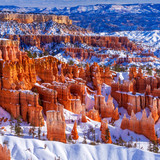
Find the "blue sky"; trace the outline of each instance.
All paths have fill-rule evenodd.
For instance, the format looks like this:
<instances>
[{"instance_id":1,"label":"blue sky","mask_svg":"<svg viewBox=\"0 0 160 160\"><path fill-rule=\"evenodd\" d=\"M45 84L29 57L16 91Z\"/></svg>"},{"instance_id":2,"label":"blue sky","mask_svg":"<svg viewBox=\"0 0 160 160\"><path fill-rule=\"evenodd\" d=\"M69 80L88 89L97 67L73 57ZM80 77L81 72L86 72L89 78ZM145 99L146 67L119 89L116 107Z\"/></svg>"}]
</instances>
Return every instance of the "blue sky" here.
<instances>
[{"instance_id":1,"label":"blue sky","mask_svg":"<svg viewBox=\"0 0 160 160\"><path fill-rule=\"evenodd\" d=\"M0 0L0 5L14 5L22 7L69 7L73 6L82 5L99 4L120 4L124 3L126 4L143 3L160 3L160 0Z\"/></svg>"}]
</instances>

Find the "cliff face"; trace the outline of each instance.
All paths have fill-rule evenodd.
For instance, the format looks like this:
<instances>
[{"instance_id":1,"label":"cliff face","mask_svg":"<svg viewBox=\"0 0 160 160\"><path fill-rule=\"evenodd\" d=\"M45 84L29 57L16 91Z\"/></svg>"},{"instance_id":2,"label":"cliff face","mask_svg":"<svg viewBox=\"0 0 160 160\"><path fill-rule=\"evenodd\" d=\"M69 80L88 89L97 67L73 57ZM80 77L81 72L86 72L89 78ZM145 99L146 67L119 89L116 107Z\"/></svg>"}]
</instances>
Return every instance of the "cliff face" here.
<instances>
[{"instance_id":1,"label":"cliff face","mask_svg":"<svg viewBox=\"0 0 160 160\"><path fill-rule=\"evenodd\" d=\"M58 43L64 42L65 43L69 43L67 42L73 43L73 44L77 42L81 43L85 43L92 46L97 47L95 46L110 48L116 50L128 50L133 51L137 50L137 46L132 41L131 43L127 37L122 37L104 36L91 36L73 35L74 33L74 31L72 35L61 36L63 35L39 35L35 36L31 35L19 35L19 37L20 41L28 45L39 46L40 48L40 44L44 44L53 42ZM87 52L80 49L75 49L75 52L74 49L70 48L71 49L66 49L66 52L70 51L71 52L79 53L83 55L83 54ZM92 51L86 51L89 53Z\"/></svg>"},{"instance_id":2,"label":"cliff face","mask_svg":"<svg viewBox=\"0 0 160 160\"><path fill-rule=\"evenodd\" d=\"M109 94L107 102L105 102L105 97L101 95L95 95L95 108L101 113L101 117L104 118L112 117L114 120L118 120L119 118L118 107L116 110L114 105L113 103L113 99Z\"/></svg>"},{"instance_id":3,"label":"cliff face","mask_svg":"<svg viewBox=\"0 0 160 160\"><path fill-rule=\"evenodd\" d=\"M0 106L2 107L10 113L11 113L14 118L18 118L21 114L23 120L26 121L27 121L33 125L38 126L43 126L44 124L44 120L42 114L42 108L39 104L38 101L39 95L30 91L25 91L13 90L3 89L1 90L0 91Z\"/></svg>"},{"instance_id":4,"label":"cliff face","mask_svg":"<svg viewBox=\"0 0 160 160\"><path fill-rule=\"evenodd\" d=\"M54 140L66 143L66 139L65 132L66 125L65 120L64 122L61 116L61 112L57 111L47 111L47 122L46 120L47 124L47 136L48 140Z\"/></svg>"},{"instance_id":5,"label":"cliff face","mask_svg":"<svg viewBox=\"0 0 160 160\"><path fill-rule=\"evenodd\" d=\"M13 61L11 62L17 61L22 59L22 54L20 50L19 49L19 43L18 41L14 41L6 39L0 38L0 59L8 60Z\"/></svg>"},{"instance_id":6,"label":"cliff face","mask_svg":"<svg viewBox=\"0 0 160 160\"><path fill-rule=\"evenodd\" d=\"M38 102L39 94L30 91L35 83L36 83L36 75L35 64L34 60L31 59L27 57L25 52L20 52L18 46L18 42L4 39L1 39L0 42L1 55L0 66L0 105L10 113L12 114L14 118L16 118L21 115L24 121L27 121L32 124L36 126L43 125L42 108L39 104Z\"/></svg>"},{"instance_id":7,"label":"cliff face","mask_svg":"<svg viewBox=\"0 0 160 160\"><path fill-rule=\"evenodd\" d=\"M70 20L68 16L63 16L51 15L35 14L28 14L12 13L0 13L0 21L12 21L10 20L17 21L19 23L25 23L40 22L46 22L50 20L54 21L61 24L63 23L67 25L71 25L72 24L72 20Z\"/></svg>"},{"instance_id":8,"label":"cliff face","mask_svg":"<svg viewBox=\"0 0 160 160\"><path fill-rule=\"evenodd\" d=\"M0 159L3 160L11 160L10 150L6 148L8 147L5 145L4 148L1 144L0 146Z\"/></svg>"},{"instance_id":9,"label":"cliff face","mask_svg":"<svg viewBox=\"0 0 160 160\"><path fill-rule=\"evenodd\" d=\"M156 141L157 139L155 132L154 123L154 121L152 117L152 114L147 118L145 110L144 110L142 114L142 116L141 120L137 120L136 115L132 112L130 120L126 118L125 114L121 123L121 128L124 129L128 129L135 132L135 133L142 134L152 141Z\"/></svg>"}]
</instances>

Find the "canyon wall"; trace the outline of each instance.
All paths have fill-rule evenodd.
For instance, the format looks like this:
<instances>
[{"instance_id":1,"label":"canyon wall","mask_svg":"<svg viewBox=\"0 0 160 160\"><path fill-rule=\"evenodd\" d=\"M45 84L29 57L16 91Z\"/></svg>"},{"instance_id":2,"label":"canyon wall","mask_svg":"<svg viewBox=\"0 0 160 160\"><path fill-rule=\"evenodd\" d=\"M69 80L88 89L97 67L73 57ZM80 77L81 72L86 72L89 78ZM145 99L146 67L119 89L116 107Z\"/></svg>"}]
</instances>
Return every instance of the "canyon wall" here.
<instances>
[{"instance_id":1,"label":"canyon wall","mask_svg":"<svg viewBox=\"0 0 160 160\"><path fill-rule=\"evenodd\" d=\"M116 50L127 50L136 51L137 49L137 47L135 43L128 41L130 40L126 37L122 37L104 36L91 36L73 35L68 35L64 36L60 35L23 35L18 35L14 38L20 39L19 40L27 45L35 46L40 47L42 43L43 44L55 42L56 43L62 43L60 42L69 43L67 42L73 43L73 44L77 42L81 43L85 43L92 46L97 47L95 46L110 48ZM66 50L66 52L71 51L74 53L75 52L74 49ZM81 51L81 54L85 53L84 52L83 50L79 50ZM14 36L12 35L13 36L8 35L8 36L13 38Z\"/></svg>"},{"instance_id":2,"label":"canyon wall","mask_svg":"<svg viewBox=\"0 0 160 160\"><path fill-rule=\"evenodd\" d=\"M0 21L17 21L19 23L27 23L40 22L38 23L42 22L46 22L50 20L54 21L61 24L71 25L72 24L72 20L70 20L68 16L61 16L55 15L39 14L29 14L13 13L0 13Z\"/></svg>"},{"instance_id":3,"label":"canyon wall","mask_svg":"<svg viewBox=\"0 0 160 160\"><path fill-rule=\"evenodd\" d=\"M128 129L132 131L133 131L138 134L142 134L152 141L156 141L157 139L155 131L154 124L155 124L153 118L152 119L152 114L147 118L145 110L143 110L142 115L141 121L137 119L135 114L134 113L133 111L130 118L131 119L126 118L125 114L121 123L121 128L124 129Z\"/></svg>"}]
</instances>

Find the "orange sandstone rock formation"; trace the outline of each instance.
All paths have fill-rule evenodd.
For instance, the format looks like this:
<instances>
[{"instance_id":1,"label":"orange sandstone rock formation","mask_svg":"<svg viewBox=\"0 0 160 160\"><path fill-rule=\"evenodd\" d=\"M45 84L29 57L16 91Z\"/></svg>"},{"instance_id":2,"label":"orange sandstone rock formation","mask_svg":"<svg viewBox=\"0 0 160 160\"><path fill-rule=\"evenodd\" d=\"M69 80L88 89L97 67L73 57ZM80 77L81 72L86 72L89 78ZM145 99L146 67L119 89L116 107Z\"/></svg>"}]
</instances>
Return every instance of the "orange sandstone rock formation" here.
<instances>
[{"instance_id":1,"label":"orange sandstone rock formation","mask_svg":"<svg viewBox=\"0 0 160 160\"><path fill-rule=\"evenodd\" d=\"M42 107L39 105L38 100L38 94L30 91L22 91L2 89L1 91L0 89L0 105L10 113L14 118L18 118L21 115L24 121L27 121L32 124L36 126L40 126L44 125L44 120L42 114Z\"/></svg>"},{"instance_id":2,"label":"orange sandstone rock formation","mask_svg":"<svg viewBox=\"0 0 160 160\"><path fill-rule=\"evenodd\" d=\"M61 24L63 23L67 25L68 25L72 24L72 20L70 20L68 16L62 16L52 15L36 14L29 14L13 13L1 13L0 16L0 20L3 21L17 21L19 23L25 23L40 22L46 22L50 20L54 21Z\"/></svg>"},{"instance_id":3,"label":"orange sandstone rock formation","mask_svg":"<svg viewBox=\"0 0 160 160\"><path fill-rule=\"evenodd\" d=\"M157 139L155 132L154 123L154 119L152 117L152 113L149 114L151 115L147 118L145 110L143 110L142 115L141 121L140 119L139 121L136 117L136 116L132 110L132 113L130 119L130 120L126 118L125 114L121 123L121 128L124 129L128 129L132 131L133 131L138 134L142 134L152 141L156 141Z\"/></svg>"},{"instance_id":4,"label":"orange sandstone rock formation","mask_svg":"<svg viewBox=\"0 0 160 160\"><path fill-rule=\"evenodd\" d=\"M106 143L112 143L112 142L109 130L108 125L108 123L106 119L104 119L103 121L102 119L101 126L101 136L102 140Z\"/></svg>"},{"instance_id":5,"label":"orange sandstone rock formation","mask_svg":"<svg viewBox=\"0 0 160 160\"><path fill-rule=\"evenodd\" d=\"M85 111L82 111L81 115L82 113L81 122L86 123L87 121L86 115Z\"/></svg>"},{"instance_id":6,"label":"orange sandstone rock formation","mask_svg":"<svg viewBox=\"0 0 160 160\"><path fill-rule=\"evenodd\" d=\"M73 128L71 132L72 137L75 141L76 140L79 138L77 128L77 124L75 120Z\"/></svg>"},{"instance_id":7,"label":"orange sandstone rock formation","mask_svg":"<svg viewBox=\"0 0 160 160\"><path fill-rule=\"evenodd\" d=\"M98 110L95 110L94 108L92 109L88 112L87 111L86 116L95 121L101 122L101 120Z\"/></svg>"},{"instance_id":8,"label":"orange sandstone rock formation","mask_svg":"<svg viewBox=\"0 0 160 160\"><path fill-rule=\"evenodd\" d=\"M38 97L39 95L30 91L24 91L24 89L26 90L30 90L33 86L36 81L36 77L35 66L34 60L31 59L26 56L25 53L19 51L18 44L19 43L14 41L1 39L0 42L0 47L2 50L2 59L0 62L0 101L0 105L10 113L16 118L21 115L23 119L24 120L29 122L36 126L43 125L42 108L38 103Z\"/></svg>"},{"instance_id":9,"label":"orange sandstone rock formation","mask_svg":"<svg viewBox=\"0 0 160 160\"><path fill-rule=\"evenodd\" d=\"M3 160L11 160L10 150L6 148L8 147L5 145L4 148L1 144L0 146L0 159Z\"/></svg>"},{"instance_id":10,"label":"orange sandstone rock formation","mask_svg":"<svg viewBox=\"0 0 160 160\"><path fill-rule=\"evenodd\" d=\"M95 95L95 109L99 110L100 114L101 112L101 117L104 118L111 117L115 120L118 120L119 118L118 108L115 109L115 107L113 103L113 99L110 94L108 97L108 99L106 103L105 101L105 97L101 95L99 96L100 95Z\"/></svg>"},{"instance_id":11,"label":"orange sandstone rock formation","mask_svg":"<svg viewBox=\"0 0 160 160\"><path fill-rule=\"evenodd\" d=\"M66 143L66 137L65 132L66 124L62 117L61 113L62 112L58 111L50 110L52 111L48 111L46 112L47 118L46 122L47 124L47 136L48 140L60 141L61 142Z\"/></svg>"}]
</instances>

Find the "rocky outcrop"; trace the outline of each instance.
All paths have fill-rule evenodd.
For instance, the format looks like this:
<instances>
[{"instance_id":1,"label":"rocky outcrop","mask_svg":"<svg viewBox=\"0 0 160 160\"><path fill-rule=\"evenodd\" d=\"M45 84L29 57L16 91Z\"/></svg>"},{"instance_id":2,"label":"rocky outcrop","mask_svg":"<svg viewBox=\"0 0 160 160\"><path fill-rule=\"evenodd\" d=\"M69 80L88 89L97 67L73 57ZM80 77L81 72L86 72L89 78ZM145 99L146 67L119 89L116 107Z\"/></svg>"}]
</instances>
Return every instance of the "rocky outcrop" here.
<instances>
[{"instance_id":1,"label":"rocky outcrop","mask_svg":"<svg viewBox=\"0 0 160 160\"><path fill-rule=\"evenodd\" d=\"M101 138L103 142L108 143L112 143L112 142L109 130L108 125L108 123L106 119L104 119L103 121L102 119L101 126Z\"/></svg>"},{"instance_id":2,"label":"rocky outcrop","mask_svg":"<svg viewBox=\"0 0 160 160\"><path fill-rule=\"evenodd\" d=\"M42 59L36 59L35 62L36 73L41 80L42 82L46 83L50 83L56 80L58 80L58 61L57 59L50 56L48 57L46 57Z\"/></svg>"},{"instance_id":3,"label":"rocky outcrop","mask_svg":"<svg viewBox=\"0 0 160 160\"><path fill-rule=\"evenodd\" d=\"M66 143L66 137L65 132L66 124L61 115L61 112L60 111L56 111L52 110L53 111L48 111L46 112L47 118L46 122L47 124L47 136L48 140L60 141L61 142Z\"/></svg>"},{"instance_id":4,"label":"rocky outcrop","mask_svg":"<svg viewBox=\"0 0 160 160\"><path fill-rule=\"evenodd\" d=\"M35 65L34 60L23 57L23 59L22 63L18 61L18 62L5 61L1 60L0 62L2 67L1 70L2 78L1 76L2 83L2 87L8 89L23 89L30 90L33 86L35 82L36 84L36 76Z\"/></svg>"},{"instance_id":5,"label":"rocky outcrop","mask_svg":"<svg viewBox=\"0 0 160 160\"><path fill-rule=\"evenodd\" d=\"M126 63L139 62L153 62L153 58L149 57L121 57L117 58L117 59L116 63L119 64Z\"/></svg>"},{"instance_id":6,"label":"rocky outcrop","mask_svg":"<svg viewBox=\"0 0 160 160\"><path fill-rule=\"evenodd\" d=\"M95 110L94 108L92 109L88 112L87 111L86 116L95 121L96 121L100 122L101 120L98 110Z\"/></svg>"},{"instance_id":7,"label":"rocky outcrop","mask_svg":"<svg viewBox=\"0 0 160 160\"><path fill-rule=\"evenodd\" d=\"M26 91L12 90L3 89L1 90L0 91L0 105L10 113L14 118L18 118L21 114L23 120L26 121L27 121L33 125L38 126L43 126L44 124L44 120L42 114L42 107L39 105L38 100L38 94L30 91Z\"/></svg>"},{"instance_id":8,"label":"rocky outcrop","mask_svg":"<svg viewBox=\"0 0 160 160\"><path fill-rule=\"evenodd\" d=\"M42 108L38 103L38 97L39 95L27 90L30 90L36 82L36 78L35 65L34 60L28 58L26 55L19 51L18 44L19 43L14 41L2 39L0 41L0 47L2 50L2 60L0 60L0 105L10 113L12 114L14 118L16 118L21 115L24 121L27 121L32 124L36 126L42 125L44 124L42 114ZM23 91L26 90L28 91Z\"/></svg>"},{"instance_id":9,"label":"rocky outcrop","mask_svg":"<svg viewBox=\"0 0 160 160\"><path fill-rule=\"evenodd\" d=\"M75 140L77 140L79 137L77 129L77 122L75 120L73 128L71 132L72 138Z\"/></svg>"},{"instance_id":10,"label":"rocky outcrop","mask_svg":"<svg viewBox=\"0 0 160 160\"><path fill-rule=\"evenodd\" d=\"M39 95L40 94L29 91L20 91L20 102L21 112L20 112L22 117L24 121L28 121L30 123L35 126L43 126L44 124L44 119L42 113L42 106L39 105Z\"/></svg>"},{"instance_id":11,"label":"rocky outcrop","mask_svg":"<svg viewBox=\"0 0 160 160\"><path fill-rule=\"evenodd\" d=\"M0 38L0 59L4 59L5 61L9 60L13 62L16 61L22 61L22 53L19 49L19 41L14 41L7 39Z\"/></svg>"},{"instance_id":12,"label":"rocky outcrop","mask_svg":"<svg viewBox=\"0 0 160 160\"><path fill-rule=\"evenodd\" d=\"M111 84L113 81L113 77L111 72L109 68L106 68L104 69L98 65L98 64L94 62L93 65L89 66L89 64L87 64L85 69L84 72L82 68L80 71L80 74L79 74L82 79L83 77L85 81L90 82L93 84L93 88L97 90L97 88L98 90L101 84L102 86L102 83L106 83L107 85L111 85Z\"/></svg>"},{"instance_id":13,"label":"rocky outcrop","mask_svg":"<svg viewBox=\"0 0 160 160\"><path fill-rule=\"evenodd\" d=\"M124 107L128 112L129 115L133 109L134 113L140 112L143 109L147 107L149 108L152 114L154 121L156 122L159 118L160 109L159 104L159 88L158 90L159 84L159 77L156 76L148 77L143 76L142 70L139 68L137 73L136 68L130 68L129 77L130 77L130 81L123 81L123 83L122 84L116 83L112 83L111 88L111 94L119 104L119 107Z\"/></svg>"},{"instance_id":14,"label":"rocky outcrop","mask_svg":"<svg viewBox=\"0 0 160 160\"><path fill-rule=\"evenodd\" d=\"M118 120L119 118L118 108L115 109L115 107L113 103L113 99L110 94L108 97L108 99L106 103L105 101L105 97L101 95L95 95L95 109L99 110L100 114L101 112L101 117L104 118L112 117L114 120Z\"/></svg>"},{"instance_id":15,"label":"rocky outcrop","mask_svg":"<svg viewBox=\"0 0 160 160\"><path fill-rule=\"evenodd\" d=\"M149 108L152 114L153 118L155 122L159 119L160 113L160 99L157 97L156 97L149 95L136 93L132 94L131 92L125 92L117 91L112 94L114 98L115 98L119 105L119 107L124 107L127 111L130 116L131 114L132 109L134 112L135 113L142 111L145 107Z\"/></svg>"},{"instance_id":16,"label":"rocky outcrop","mask_svg":"<svg viewBox=\"0 0 160 160\"><path fill-rule=\"evenodd\" d=\"M81 112L82 117L81 118L81 122L86 123L87 121L86 114L84 110Z\"/></svg>"},{"instance_id":17,"label":"rocky outcrop","mask_svg":"<svg viewBox=\"0 0 160 160\"><path fill-rule=\"evenodd\" d=\"M39 97L41 102L41 104L43 107L43 111L46 115L46 111L51 110L57 110L57 92L55 90L51 89L48 88L42 85L36 84L35 83L35 87L34 85L36 91L39 93Z\"/></svg>"},{"instance_id":18,"label":"rocky outcrop","mask_svg":"<svg viewBox=\"0 0 160 160\"><path fill-rule=\"evenodd\" d=\"M1 144L0 146L0 159L3 160L11 160L10 150L6 148L8 147L5 145L4 148Z\"/></svg>"},{"instance_id":19,"label":"rocky outcrop","mask_svg":"<svg viewBox=\"0 0 160 160\"><path fill-rule=\"evenodd\" d=\"M78 42L79 43L85 43L88 45L96 47L103 47L112 49L117 50L126 50L135 51L137 50L137 46L132 41L131 43L127 37L122 37L104 36L91 36L73 35L68 35L64 36L58 35L33 35L19 35L18 38L22 42L26 44L27 45L35 46L40 47L41 44L45 44L55 42L55 43L59 43L63 42L66 43L70 43L74 44ZM69 49L65 48L67 49L63 49L68 53L71 51L71 53L81 54L80 55L85 58L86 56L94 54L91 50L85 51L87 50L73 48ZM125 41L121 40L124 39L125 39ZM105 55L101 56L103 57L104 56L105 58ZM39 43L39 46L38 45Z\"/></svg>"},{"instance_id":20,"label":"rocky outcrop","mask_svg":"<svg viewBox=\"0 0 160 160\"><path fill-rule=\"evenodd\" d=\"M132 113L130 119L130 120L126 118L125 114L121 123L121 128L124 129L128 129L132 131L133 131L138 134L142 134L152 141L156 141L157 139L155 132L154 123L154 119L152 118L152 114L147 118L145 110L143 110L142 115L141 121L140 119L139 121L136 117L136 116L132 110Z\"/></svg>"},{"instance_id":21,"label":"rocky outcrop","mask_svg":"<svg viewBox=\"0 0 160 160\"><path fill-rule=\"evenodd\" d=\"M50 20L54 21L61 24L64 23L62 24L70 25L72 24L72 20L70 20L68 16L61 16L53 15L37 14L29 14L13 13L0 13L0 20L3 21L17 21L19 23L26 23L41 22L46 22Z\"/></svg>"},{"instance_id":22,"label":"rocky outcrop","mask_svg":"<svg viewBox=\"0 0 160 160\"><path fill-rule=\"evenodd\" d=\"M143 75L141 68L138 69L138 73L135 67L131 67L133 68L130 68L129 73L129 79L132 80L133 78L134 82L134 92L137 92L144 93L146 90L147 85L150 85L151 87L151 91L155 90L153 89L158 89L160 86L160 78L155 75L156 76L147 77Z\"/></svg>"}]
</instances>

